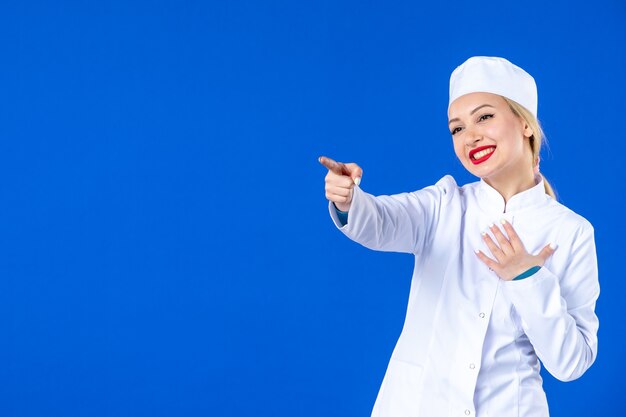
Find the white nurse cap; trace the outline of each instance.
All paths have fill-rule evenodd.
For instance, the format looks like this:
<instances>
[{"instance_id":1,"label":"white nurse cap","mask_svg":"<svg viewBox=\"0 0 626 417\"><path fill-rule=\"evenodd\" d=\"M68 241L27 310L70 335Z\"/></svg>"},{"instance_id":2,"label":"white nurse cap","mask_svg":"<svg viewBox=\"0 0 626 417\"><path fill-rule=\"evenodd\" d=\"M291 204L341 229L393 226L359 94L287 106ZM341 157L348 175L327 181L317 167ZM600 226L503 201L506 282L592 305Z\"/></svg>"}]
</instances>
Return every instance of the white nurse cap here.
<instances>
[{"instance_id":1,"label":"white nurse cap","mask_svg":"<svg viewBox=\"0 0 626 417\"><path fill-rule=\"evenodd\" d=\"M475 92L486 92L501 95L516 102L524 107L537 117L537 88L534 78L521 68L503 58L495 57L478 56L470 58L454 70L450 79L450 95L448 109L452 102L461 96Z\"/></svg>"}]
</instances>

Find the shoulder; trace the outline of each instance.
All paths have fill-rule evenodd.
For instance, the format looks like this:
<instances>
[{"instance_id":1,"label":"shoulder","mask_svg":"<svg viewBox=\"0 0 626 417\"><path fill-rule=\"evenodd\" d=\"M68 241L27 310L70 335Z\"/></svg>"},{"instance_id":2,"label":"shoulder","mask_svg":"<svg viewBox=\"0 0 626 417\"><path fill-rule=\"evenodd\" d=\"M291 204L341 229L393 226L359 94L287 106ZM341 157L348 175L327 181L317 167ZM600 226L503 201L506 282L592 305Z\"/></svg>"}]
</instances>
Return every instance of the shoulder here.
<instances>
[{"instance_id":1,"label":"shoulder","mask_svg":"<svg viewBox=\"0 0 626 417\"><path fill-rule=\"evenodd\" d=\"M468 183L460 186L452 175L445 175L433 186L437 187L444 194L447 201L450 201L454 199L464 199L471 195L476 193L480 185L479 181Z\"/></svg>"},{"instance_id":2,"label":"shoulder","mask_svg":"<svg viewBox=\"0 0 626 417\"><path fill-rule=\"evenodd\" d=\"M466 200L468 197L477 193L480 186L480 181L471 182L463 185L459 185L454 177L448 174L449 175L445 175L432 186L427 188L436 188L441 194L442 200L444 203L453 201L454 200Z\"/></svg>"},{"instance_id":3,"label":"shoulder","mask_svg":"<svg viewBox=\"0 0 626 417\"><path fill-rule=\"evenodd\" d=\"M582 228L589 229L593 230L593 226L589 220L574 211L560 202L557 201L550 197L547 200L547 204L549 209L562 219L562 224L572 227Z\"/></svg>"},{"instance_id":4,"label":"shoulder","mask_svg":"<svg viewBox=\"0 0 626 417\"><path fill-rule=\"evenodd\" d=\"M559 232L563 237L568 236L572 243L582 240L593 239L594 233L594 227L590 221L563 204L550 197L547 200L547 206L550 213L549 217L555 221L555 225L557 225Z\"/></svg>"},{"instance_id":5,"label":"shoulder","mask_svg":"<svg viewBox=\"0 0 626 417\"><path fill-rule=\"evenodd\" d=\"M476 194L480 185L480 181L473 182L460 186L452 175L448 174L440 178L436 183L415 191L410 192L409 194L415 197L420 197L429 196L439 201L444 204L447 204L453 201L460 201L468 198L468 196Z\"/></svg>"},{"instance_id":6,"label":"shoulder","mask_svg":"<svg viewBox=\"0 0 626 417\"><path fill-rule=\"evenodd\" d=\"M445 175L440 179L432 186L429 188L434 188L441 194L442 200L446 201L450 200L456 196L460 195L461 189L452 175Z\"/></svg>"}]
</instances>

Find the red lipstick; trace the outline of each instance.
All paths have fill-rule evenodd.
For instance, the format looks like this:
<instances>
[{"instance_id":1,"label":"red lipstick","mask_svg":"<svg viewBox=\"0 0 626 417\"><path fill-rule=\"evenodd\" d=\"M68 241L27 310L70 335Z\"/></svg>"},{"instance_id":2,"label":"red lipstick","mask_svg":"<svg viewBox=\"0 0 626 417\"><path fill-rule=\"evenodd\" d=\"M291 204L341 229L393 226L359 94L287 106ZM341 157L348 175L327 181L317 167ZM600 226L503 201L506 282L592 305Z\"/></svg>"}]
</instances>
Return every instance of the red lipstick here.
<instances>
[{"instance_id":1,"label":"red lipstick","mask_svg":"<svg viewBox=\"0 0 626 417\"><path fill-rule=\"evenodd\" d=\"M489 146L484 146L474 149L469 152L469 157L472 163L476 165L481 163L485 161L490 158L495 151L496 146L491 145L487 145ZM485 155L479 159L473 159L473 155L481 151L487 149L491 149L489 148L493 148L493 151Z\"/></svg>"}]
</instances>

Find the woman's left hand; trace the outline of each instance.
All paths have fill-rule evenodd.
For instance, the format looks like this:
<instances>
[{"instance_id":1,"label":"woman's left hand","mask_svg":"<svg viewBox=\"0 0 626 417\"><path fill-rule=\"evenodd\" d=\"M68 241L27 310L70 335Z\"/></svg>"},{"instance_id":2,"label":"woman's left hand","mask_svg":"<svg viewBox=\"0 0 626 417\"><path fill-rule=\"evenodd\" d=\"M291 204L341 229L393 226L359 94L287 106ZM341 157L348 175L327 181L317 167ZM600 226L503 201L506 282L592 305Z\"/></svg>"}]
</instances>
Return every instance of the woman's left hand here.
<instances>
[{"instance_id":1,"label":"woman's left hand","mask_svg":"<svg viewBox=\"0 0 626 417\"><path fill-rule=\"evenodd\" d=\"M476 250L477 256L503 280L509 281L531 268L535 266L543 266L547 259L554 253L556 246L552 244L548 244L542 249L538 255L532 255L528 253L519 237L509 222L502 220L502 223L507 234L508 238L504 235L498 226L494 224L490 225L490 230L494 235L498 244L496 244L488 233L484 232L482 235L483 239L493 255L497 259L495 261L487 256L480 250Z\"/></svg>"}]
</instances>

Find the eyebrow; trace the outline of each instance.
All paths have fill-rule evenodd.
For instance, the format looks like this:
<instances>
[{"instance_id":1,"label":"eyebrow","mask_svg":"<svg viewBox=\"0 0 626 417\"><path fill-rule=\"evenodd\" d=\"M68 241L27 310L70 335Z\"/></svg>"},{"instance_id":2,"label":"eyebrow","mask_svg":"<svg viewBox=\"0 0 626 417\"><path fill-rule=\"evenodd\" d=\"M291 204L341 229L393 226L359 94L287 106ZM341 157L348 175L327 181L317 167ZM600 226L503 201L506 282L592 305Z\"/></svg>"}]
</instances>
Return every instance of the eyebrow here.
<instances>
[{"instance_id":1,"label":"eyebrow","mask_svg":"<svg viewBox=\"0 0 626 417\"><path fill-rule=\"evenodd\" d=\"M470 115L472 115L478 111L480 109L484 107L489 107L496 108L488 104L484 104L475 108L475 109L470 112ZM461 120L458 118L452 118L448 123L449 126L452 123Z\"/></svg>"}]
</instances>

